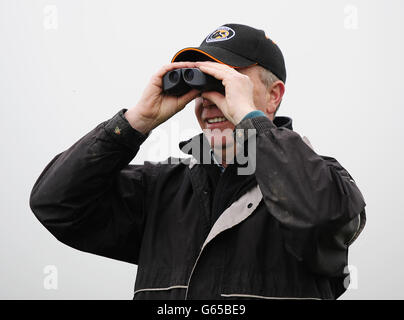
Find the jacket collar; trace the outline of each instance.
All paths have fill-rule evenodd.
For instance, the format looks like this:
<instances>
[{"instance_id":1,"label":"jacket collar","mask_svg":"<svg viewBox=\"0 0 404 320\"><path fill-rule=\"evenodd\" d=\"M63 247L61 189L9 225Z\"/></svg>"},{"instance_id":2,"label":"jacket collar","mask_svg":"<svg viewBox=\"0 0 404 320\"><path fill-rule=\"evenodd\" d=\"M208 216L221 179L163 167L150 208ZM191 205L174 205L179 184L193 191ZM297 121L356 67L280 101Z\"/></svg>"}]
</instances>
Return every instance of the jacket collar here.
<instances>
[{"instance_id":1,"label":"jacket collar","mask_svg":"<svg viewBox=\"0 0 404 320\"><path fill-rule=\"evenodd\" d=\"M293 130L292 123L292 119L289 117L283 116L279 116L274 118L273 123L279 128L286 128L290 130Z\"/></svg>"}]
</instances>

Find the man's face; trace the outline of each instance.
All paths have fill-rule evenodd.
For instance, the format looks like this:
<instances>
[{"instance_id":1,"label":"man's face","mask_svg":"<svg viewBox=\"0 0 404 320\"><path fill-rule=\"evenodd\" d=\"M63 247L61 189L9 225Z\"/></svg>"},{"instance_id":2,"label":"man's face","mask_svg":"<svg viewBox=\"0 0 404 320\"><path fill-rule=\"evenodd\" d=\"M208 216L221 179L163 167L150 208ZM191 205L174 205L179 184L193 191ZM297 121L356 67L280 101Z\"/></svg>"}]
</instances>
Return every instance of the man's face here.
<instances>
[{"instance_id":1,"label":"man's face","mask_svg":"<svg viewBox=\"0 0 404 320\"><path fill-rule=\"evenodd\" d=\"M230 133L234 130L235 125L226 119L220 109L212 102L202 97L198 97L195 101L195 113L201 128L207 135L212 145L215 139L211 139L210 135L216 136L221 135L227 132L225 142L223 136L221 139L223 144L226 143L226 147L233 143L233 139ZM256 108L266 113L266 107L269 97L269 93L267 88L261 80L260 73L260 68L256 66L252 66L248 67L235 69L239 72L248 76L254 84L254 103ZM216 141L220 141L218 137Z\"/></svg>"}]
</instances>

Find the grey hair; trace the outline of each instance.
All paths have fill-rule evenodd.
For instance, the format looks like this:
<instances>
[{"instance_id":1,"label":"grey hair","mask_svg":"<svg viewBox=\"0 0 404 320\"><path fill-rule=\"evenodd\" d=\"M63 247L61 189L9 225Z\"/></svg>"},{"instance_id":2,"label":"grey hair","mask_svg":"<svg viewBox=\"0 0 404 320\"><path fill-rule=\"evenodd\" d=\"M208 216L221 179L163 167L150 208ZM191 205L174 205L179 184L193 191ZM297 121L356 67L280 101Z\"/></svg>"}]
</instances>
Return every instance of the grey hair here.
<instances>
[{"instance_id":1,"label":"grey hair","mask_svg":"<svg viewBox=\"0 0 404 320\"><path fill-rule=\"evenodd\" d=\"M271 87L273 83L280 80L279 78L270 71L261 66L258 65L258 66L260 70L260 79L267 89ZM281 102L282 101L280 101L274 114L274 116L275 116L279 109Z\"/></svg>"}]
</instances>

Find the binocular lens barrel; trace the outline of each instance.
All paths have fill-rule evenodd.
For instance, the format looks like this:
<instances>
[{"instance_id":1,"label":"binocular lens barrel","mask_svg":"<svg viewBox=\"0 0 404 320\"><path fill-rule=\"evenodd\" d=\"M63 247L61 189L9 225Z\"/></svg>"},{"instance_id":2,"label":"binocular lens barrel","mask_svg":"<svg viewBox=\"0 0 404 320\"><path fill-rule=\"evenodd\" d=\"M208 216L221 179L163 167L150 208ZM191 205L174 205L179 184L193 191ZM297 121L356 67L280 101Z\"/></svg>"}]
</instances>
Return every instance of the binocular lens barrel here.
<instances>
[{"instance_id":1,"label":"binocular lens barrel","mask_svg":"<svg viewBox=\"0 0 404 320\"><path fill-rule=\"evenodd\" d=\"M179 76L178 72L170 72L169 74L169 78L170 82L174 83L178 82L180 75Z\"/></svg>"},{"instance_id":2,"label":"binocular lens barrel","mask_svg":"<svg viewBox=\"0 0 404 320\"><path fill-rule=\"evenodd\" d=\"M225 94L225 89L221 81L209 75L204 73L197 68L180 68L182 69L177 69L167 72L163 77L163 92L169 95L180 96L188 92L193 88L202 91L216 91Z\"/></svg>"},{"instance_id":3,"label":"binocular lens barrel","mask_svg":"<svg viewBox=\"0 0 404 320\"><path fill-rule=\"evenodd\" d=\"M192 81L194 77L194 71L191 69L185 69L183 72L184 80L187 81Z\"/></svg>"}]
</instances>

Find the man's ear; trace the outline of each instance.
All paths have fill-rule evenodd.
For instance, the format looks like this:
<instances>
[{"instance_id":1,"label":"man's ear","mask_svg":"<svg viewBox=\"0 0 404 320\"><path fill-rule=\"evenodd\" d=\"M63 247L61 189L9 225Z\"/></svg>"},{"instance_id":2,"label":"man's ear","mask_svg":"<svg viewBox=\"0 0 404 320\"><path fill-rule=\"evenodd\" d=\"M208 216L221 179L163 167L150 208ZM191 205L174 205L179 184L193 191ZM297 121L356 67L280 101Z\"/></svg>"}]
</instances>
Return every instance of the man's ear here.
<instances>
[{"instance_id":1,"label":"man's ear","mask_svg":"<svg viewBox=\"0 0 404 320\"><path fill-rule=\"evenodd\" d=\"M267 100L267 104L266 111L269 114L274 114L276 111L281 101L285 91L285 86L283 82L279 80L280 81L275 81L268 90Z\"/></svg>"}]
</instances>

